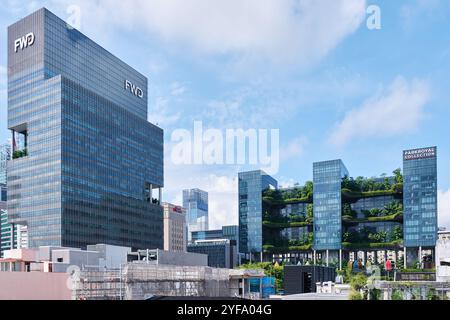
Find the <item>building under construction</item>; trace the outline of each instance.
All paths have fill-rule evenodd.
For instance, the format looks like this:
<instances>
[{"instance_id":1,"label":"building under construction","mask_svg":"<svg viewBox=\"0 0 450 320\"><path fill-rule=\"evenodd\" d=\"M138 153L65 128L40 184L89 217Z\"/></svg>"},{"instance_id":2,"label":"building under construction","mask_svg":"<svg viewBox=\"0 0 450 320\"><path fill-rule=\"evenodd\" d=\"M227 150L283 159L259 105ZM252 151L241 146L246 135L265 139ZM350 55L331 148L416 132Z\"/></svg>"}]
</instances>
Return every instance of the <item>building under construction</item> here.
<instances>
[{"instance_id":1,"label":"building under construction","mask_svg":"<svg viewBox=\"0 0 450 320\"><path fill-rule=\"evenodd\" d=\"M158 265L143 263L128 263L122 270L114 271L76 271L71 275L72 283L72 299L77 300L140 300L149 299L155 296L166 296L187 297L191 296L200 297L236 297L254 299L260 298L260 292L250 292L249 279L260 279L265 276L262 270L243 270L221 269L204 266L180 266Z\"/></svg>"}]
</instances>

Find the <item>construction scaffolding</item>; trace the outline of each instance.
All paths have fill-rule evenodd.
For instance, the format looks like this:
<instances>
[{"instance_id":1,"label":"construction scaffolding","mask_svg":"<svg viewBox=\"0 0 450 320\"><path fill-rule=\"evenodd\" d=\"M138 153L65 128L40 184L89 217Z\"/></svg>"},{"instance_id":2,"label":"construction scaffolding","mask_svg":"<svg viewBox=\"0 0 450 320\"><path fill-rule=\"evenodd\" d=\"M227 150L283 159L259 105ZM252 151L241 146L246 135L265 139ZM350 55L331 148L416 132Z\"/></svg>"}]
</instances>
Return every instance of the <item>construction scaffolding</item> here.
<instances>
[{"instance_id":1,"label":"construction scaffolding","mask_svg":"<svg viewBox=\"0 0 450 320\"><path fill-rule=\"evenodd\" d=\"M204 266L181 266L155 265L144 263L129 263L120 270L96 271L80 271L78 275L73 275L72 280L73 298L77 300L83 299L92 300L140 300L147 299L153 296L187 296L210 297L223 297L236 296L232 289L239 286L231 283L239 281L230 274L234 270L213 268Z\"/></svg>"},{"instance_id":2,"label":"construction scaffolding","mask_svg":"<svg viewBox=\"0 0 450 320\"><path fill-rule=\"evenodd\" d=\"M71 278L72 282L72 295L74 300L122 300L125 289L123 270L109 270L107 271L80 271L79 274L73 274Z\"/></svg>"}]
</instances>

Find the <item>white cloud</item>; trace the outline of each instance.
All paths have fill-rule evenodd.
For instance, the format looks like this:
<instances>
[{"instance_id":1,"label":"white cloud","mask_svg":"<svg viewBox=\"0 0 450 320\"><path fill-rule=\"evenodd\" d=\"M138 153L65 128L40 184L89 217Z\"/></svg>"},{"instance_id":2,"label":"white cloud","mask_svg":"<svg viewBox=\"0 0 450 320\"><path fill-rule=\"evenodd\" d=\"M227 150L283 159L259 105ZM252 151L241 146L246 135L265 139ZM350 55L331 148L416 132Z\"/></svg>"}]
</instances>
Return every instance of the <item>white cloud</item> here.
<instances>
[{"instance_id":1,"label":"white cloud","mask_svg":"<svg viewBox=\"0 0 450 320\"><path fill-rule=\"evenodd\" d=\"M439 216L438 217L438 221L439 227L446 227L449 231L450 227L450 189L446 191L440 190L438 192L438 212Z\"/></svg>"},{"instance_id":2,"label":"white cloud","mask_svg":"<svg viewBox=\"0 0 450 320\"><path fill-rule=\"evenodd\" d=\"M255 60L304 65L319 60L325 56L345 38L358 29L365 16L365 0L264 0L218 0L214 1L196 0L138 0L130 1L116 0L94 1L80 0L82 29L95 30L102 26L108 26L107 30L113 34L113 27L130 30L146 31L150 35L154 35L169 44L174 44L183 50L189 48L195 51L210 54L231 54L241 61ZM55 6L70 5L72 0L60 1L52 0Z\"/></svg>"},{"instance_id":3,"label":"white cloud","mask_svg":"<svg viewBox=\"0 0 450 320\"><path fill-rule=\"evenodd\" d=\"M183 95L186 91L186 87L183 85L177 82L175 82L171 84L171 95L175 97Z\"/></svg>"},{"instance_id":4,"label":"white cloud","mask_svg":"<svg viewBox=\"0 0 450 320\"><path fill-rule=\"evenodd\" d=\"M164 201L170 202L175 204L182 205L182 189L198 188L209 192L209 225L210 229L220 228L224 225L238 225L238 188L237 169L231 167L224 169L223 167L219 168L215 166L190 166L182 165L178 166L171 163L170 158L166 157L165 170L165 175Z\"/></svg>"},{"instance_id":5,"label":"white cloud","mask_svg":"<svg viewBox=\"0 0 450 320\"><path fill-rule=\"evenodd\" d=\"M181 116L181 112L173 112L169 105L171 101L167 98L163 97L157 97L154 106L149 107L149 114L148 119L150 122L162 127L171 125L175 123L179 120Z\"/></svg>"},{"instance_id":6,"label":"white cloud","mask_svg":"<svg viewBox=\"0 0 450 320\"><path fill-rule=\"evenodd\" d=\"M337 146L345 145L351 138L360 138L392 136L410 132L416 129L423 117L423 110L430 97L430 90L427 82L418 80L407 81L401 76L397 77L388 90L384 90L365 101L360 108L354 109L347 113L343 120L336 125L332 132L329 140L333 144Z\"/></svg>"},{"instance_id":7,"label":"white cloud","mask_svg":"<svg viewBox=\"0 0 450 320\"><path fill-rule=\"evenodd\" d=\"M285 146L281 148L280 152L280 156L281 160L287 160L293 158L298 158L302 156L304 152L305 147L308 143L308 139L306 137L302 136L296 138L292 140Z\"/></svg>"}]
</instances>

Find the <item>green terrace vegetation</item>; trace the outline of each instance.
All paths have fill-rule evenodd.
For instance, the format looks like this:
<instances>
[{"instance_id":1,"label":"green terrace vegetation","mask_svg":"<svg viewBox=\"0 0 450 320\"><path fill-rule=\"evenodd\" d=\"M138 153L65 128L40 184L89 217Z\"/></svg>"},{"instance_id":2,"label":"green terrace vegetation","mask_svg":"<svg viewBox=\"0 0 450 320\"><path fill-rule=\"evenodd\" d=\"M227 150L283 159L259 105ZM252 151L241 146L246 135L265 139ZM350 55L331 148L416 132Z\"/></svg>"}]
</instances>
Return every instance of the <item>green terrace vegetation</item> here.
<instances>
[{"instance_id":1,"label":"green terrace vegetation","mask_svg":"<svg viewBox=\"0 0 450 320\"><path fill-rule=\"evenodd\" d=\"M378 249L395 248L400 248L402 244L402 240L398 240L396 241L377 243L356 243L342 242L342 246L347 249L373 249L380 248Z\"/></svg>"},{"instance_id":2,"label":"green terrace vegetation","mask_svg":"<svg viewBox=\"0 0 450 320\"><path fill-rule=\"evenodd\" d=\"M403 232L402 226L398 225L393 228L391 232L382 231L378 232L374 232L371 228L364 227L359 230L351 230L343 233L342 238L342 244L344 248L350 248L354 249L361 248L383 248L388 247L397 248L402 244Z\"/></svg>"},{"instance_id":3,"label":"green terrace vegetation","mask_svg":"<svg viewBox=\"0 0 450 320\"><path fill-rule=\"evenodd\" d=\"M359 177L355 179L351 177L345 176L342 181L342 195L344 199L351 200L355 200L361 198L384 196L393 195L391 196L401 195L403 191L403 177L399 168L393 171L394 176L392 178L388 178L384 173L380 179Z\"/></svg>"},{"instance_id":4,"label":"green terrace vegetation","mask_svg":"<svg viewBox=\"0 0 450 320\"><path fill-rule=\"evenodd\" d=\"M354 223L367 222L377 222L398 221L402 221L403 217L403 204L398 201L393 201L385 205L383 209L377 208L373 208L369 210L365 210L363 211L365 218L357 218L357 212L351 208L351 205L345 202L342 207L342 217L344 222Z\"/></svg>"},{"instance_id":5,"label":"green terrace vegetation","mask_svg":"<svg viewBox=\"0 0 450 320\"><path fill-rule=\"evenodd\" d=\"M263 205L263 226L270 228L283 228L300 227L304 227L312 225L313 221L313 204L306 204L306 212L304 215L300 214L291 214L287 216L283 216L280 212L280 208L274 208L273 206L267 205Z\"/></svg>"},{"instance_id":6,"label":"green terrace vegetation","mask_svg":"<svg viewBox=\"0 0 450 320\"><path fill-rule=\"evenodd\" d=\"M313 195L313 182L307 181L303 187L297 184L292 188L273 190L275 189L267 189L263 191L263 200L271 204L276 205L283 205L295 203L312 203Z\"/></svg>"},{"instance_id":7,"label":"green terrace vegetation","mask_svg":"<svg viewBox=\"0 0 450 320\"><path fill-rule=\"evenodd\" d=\"M263 226L270 228L277 229L299 227L304 227L312 225L313 221L312 187L312 182L307 182L304 187L297 186L290 189L267 189L263 191ZM288 204L292 204L296 203L307 206L300 208L300 211L286 215L281 214L281 209L285 208Z\"/></svg>"},{"instance_id":8,"label":"green terrace vegetation","mask_svg":"<svg viewBox=\"0 0 450 320\"><path fill-rule=\"evenodd\" d=\"M288 228L299 227L303 227L307 226L312 225L312 222L305 221L301 222L277 222L267 221L263 221L263 226L270 228Z\"/></svg>"},{"instance_id":9,"label":"green terrace vegetation","mask_svg":"<svg viewBox=\"0 0 450 320\"><path fill-rule=\"evenodd\" d=\"M12 158L15 159L16 159L28 156L28 152L26 148L22 150L17 150L13 152L13 154Z\"/></svg>"},{"instance_id":10,"label":"green terrace vegetation","mask_svg":"<svg viewBox=\"0 0 450 320\"><path fill-rule=\"evenodd\" d=\"M302 239L294 240L288 240L283 238L279 238L267 239L267 243L263 245L263 250L266 252L275 253L279 252L294 251L304 251L311 250L313 242L313 232L308 232L310 233L305 234Z\"/></svg>"}]
</instances>

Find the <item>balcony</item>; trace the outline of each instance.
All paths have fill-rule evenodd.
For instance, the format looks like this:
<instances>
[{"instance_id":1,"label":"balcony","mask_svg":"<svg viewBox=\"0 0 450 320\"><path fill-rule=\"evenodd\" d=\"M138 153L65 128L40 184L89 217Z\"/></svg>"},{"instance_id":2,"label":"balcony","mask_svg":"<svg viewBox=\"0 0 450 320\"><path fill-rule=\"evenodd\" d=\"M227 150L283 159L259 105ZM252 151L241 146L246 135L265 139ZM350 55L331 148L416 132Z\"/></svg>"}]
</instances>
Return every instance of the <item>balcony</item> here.
<instances>
[{"instance_id":1,"label":"balcony","mask_svg":"<svg viewBox=\"0 0 450 320\"><path fill-rule=\"evenodd\" d=\"M28 156L28 152L26 148L22 150L17 150L13 152L12 159L17 159Z\"/></svg>"}]
</instances>

